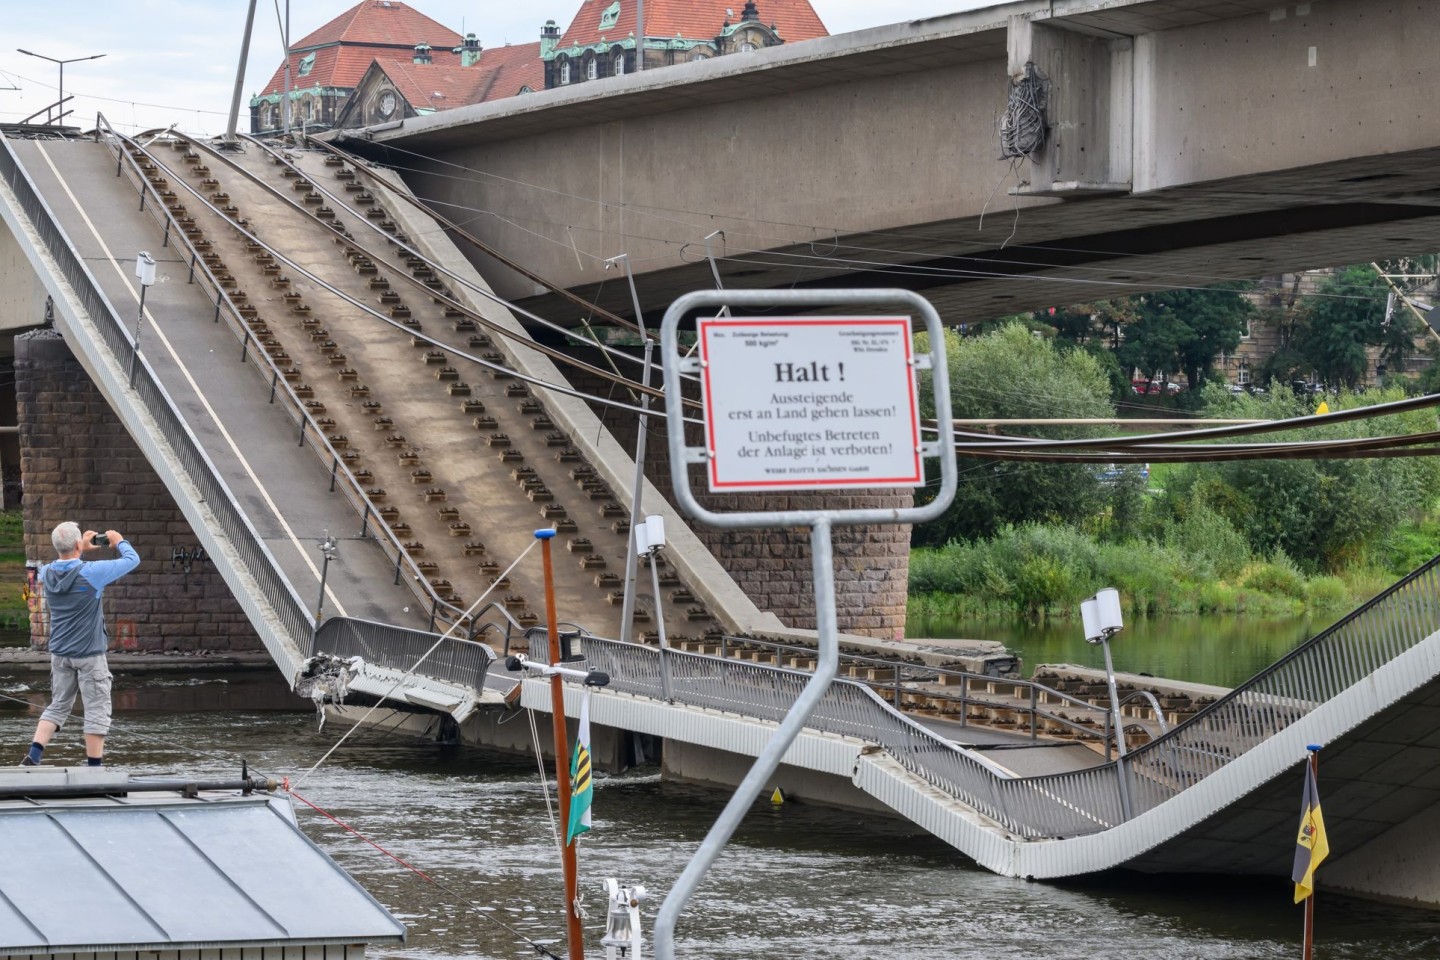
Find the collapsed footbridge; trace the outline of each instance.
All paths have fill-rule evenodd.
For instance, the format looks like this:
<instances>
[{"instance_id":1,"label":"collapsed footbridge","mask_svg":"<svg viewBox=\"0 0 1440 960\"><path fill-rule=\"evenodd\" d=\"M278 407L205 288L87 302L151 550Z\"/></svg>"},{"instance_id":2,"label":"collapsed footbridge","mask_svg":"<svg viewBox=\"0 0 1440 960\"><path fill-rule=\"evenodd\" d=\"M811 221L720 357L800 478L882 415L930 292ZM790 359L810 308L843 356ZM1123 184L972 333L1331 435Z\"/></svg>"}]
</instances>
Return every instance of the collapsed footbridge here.
<instances>
[{"instance_id":1,"label":"collapsed footbridge","mask_svg":"<svg viewBox=\"0 0 1440 960\"><path fill-rule=\"evenodd\" d=\"M577 653L613 679L592 701L597 761L612 767L657 751L671 775L733 785L794 702L815 660L805 635L758 609L654 488L641 490L645 510L674 518L659 605L647 597L627 625L619 597L635 467L575 383L601 379L628 361L597 349L583 367L496 302L442 229L403 199L404 186L328 150L274 150L254 142L229 155L182 137L132 141L102 127L94 141L5 141L0 156L0 208L17 262L53 302L56 327L185 514L279 668L293 681L316 652L364 659L351 696L387 700L415 731L443 725L471 742L528 749L513 710L550 711L542 681L515 679L494 666L496 652L521 650L545 658L536 632L539 566L527 549L537 525L560 531L559 605L577 626ZM1285 875L1289 870L1300 768L1308 743L1323 744L1324 803L1333 851L1326 885L1440 906L1434 822L1440 782L1440 569L1429 564L1229 694L1184 715L1137 717L1124 760L1108 759L1104 709L1089 700L902 643L850 644L845 668L777 775L791 793L904 816L994 871L1019 877L1058 878L1111 869ZM156 251L164 281L146 291L128 263L140 250ZM622 410L641 396L631 375L613 380ZM340 534L340 560L332 564L314 548L328 534ZM661 650L650 627L664 616L672 644ZM567 713L578 713L580 689L567 691Z\"/></svg>"}]
</instances>

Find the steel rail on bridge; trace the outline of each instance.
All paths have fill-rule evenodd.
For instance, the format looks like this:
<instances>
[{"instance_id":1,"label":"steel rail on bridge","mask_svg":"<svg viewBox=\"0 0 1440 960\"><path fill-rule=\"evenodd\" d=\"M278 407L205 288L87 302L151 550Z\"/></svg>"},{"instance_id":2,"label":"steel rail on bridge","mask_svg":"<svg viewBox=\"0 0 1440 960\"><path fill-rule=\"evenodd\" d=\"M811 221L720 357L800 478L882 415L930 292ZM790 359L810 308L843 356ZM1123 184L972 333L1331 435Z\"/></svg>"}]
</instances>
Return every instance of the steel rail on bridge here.
<instances>
[{"instance_id":1,"label":"steel rail on bridge","mask_svg":"<svg viewBox=\"0 0 1440 960\"><path fill-rule=\"evenodd\" d=\"M307 605L301 600L180 413L145 356L139 356L132 387L143 410L153 419L181 466L260 593L302 657L328 651L346 656L359 655L381 666L409 670L437 638L433 633L346 618L330 618L319 631ZM94 325L103 346L121 366L134 352L134 338L60 227L58 222L7 142L0 152L0 176L16 197L21 209ZM481 688L493 654L486 645L459 638L449 638L431 655L422 675ZM495 603L503 618L505 637L518 625ZM487 620L479 631L502 630L501 624ZM213 289L223 296L223 288L216 284Z\"/></svg>"},{"instance_id":2,"label":"steel rail on bridge","mask_svg":"<svg viewBox=\"0 0 1440 960\"><path fill-rule=\"evenodd\" d=\"M265 600L300 650L313 631L313 618L288 581L281 574L276 561L242 510L143 355L132 387L143 410L152 417L189 479L258 587ZM0 152L0 176L17 198L20 207L79 302L93 322L104 346L121 366L135 350L134 340L100 286L59 226L57 220L7 142Z\"/></svg>"},{"instance_id":3,"label":"steel rail on bridge","mask_svg":"<svg viewBox=\"0 0 1440 960\"><path fill-rule=\"evenodd\" d=\"M141 197L141 206L164 230L163 245L168 245L173 235L188 253L191 281L215 304L214 320L226 319L226 326L242 344L241 361L255 358L256 369L270 387L272 404L278 396L286 401L280 406L298 426L299 444L309 446L331 470L331 490L339 490L360 517L360 537L372 537L385 555L394 561L396 583L405 578L407 588L428 608L431 629L439 622L464 623L467 637L473 637L480 626L474 617L467 618L463 609L441 598L386 524L364 488L284 376L245 321L242 310L215 275L126 146L130 146L158 164L149 153L114 131L101 114L96 121L102 141L117 157L117 176L126 173ZM519 624L502 608L491 605L507 622L506 630L519 630ZM207 204L222 220L225 215ZM156 168L169 170L165 164Z\"/></svg>"}]
</instances>

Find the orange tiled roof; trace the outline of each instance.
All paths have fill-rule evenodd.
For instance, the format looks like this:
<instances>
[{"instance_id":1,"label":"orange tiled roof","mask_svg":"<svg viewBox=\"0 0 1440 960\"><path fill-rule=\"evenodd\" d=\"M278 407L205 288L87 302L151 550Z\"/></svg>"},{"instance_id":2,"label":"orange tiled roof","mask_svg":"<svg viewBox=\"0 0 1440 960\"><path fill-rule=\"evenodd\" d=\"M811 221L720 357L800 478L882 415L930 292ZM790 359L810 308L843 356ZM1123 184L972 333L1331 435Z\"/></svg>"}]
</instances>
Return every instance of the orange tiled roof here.
<instances>
[{"instance_id":1,"label":"orange tiled roof","mask_svg":"<svg viewBox=\"0 0 1440 960\"><path fill-rule=\"evenodd\" d=\"M645 35L652 38L681 36L693 40L711 39L720 33L726 20L733 24L739 22L745 4L744 0L645 0ZM602 32L599 26L601 16L614 0L586 0L560 40L560 48L596 44L602 36L613 41L629 37L635 31L636 13L634 0L620 0L621 6L616 24ZM808 0L756 0L760 21L767 26L773 24L782 40L789 42L828 36L828 32Z\"/></svg>"},{"instance_id":2,"label":"orange tiled roof","mask_svg":"<svg viewBox=\"0 0 1440 960\"><path fill-rule=\"evenodd\" d=\"M484 50L478 63L468 67L461 66L458 58L451 57L445 63L415 64L412 59L381 59L375 61L388 77L398 93L415 109L441 111L516 95L524 84L535 90L543 89L543 64L539 59L539 42Z\"/></svg>"},{"instance_id":3,"label":"orange tiled roof","mask_svg":"<svg viewBox=\"0 0 1440 960\"><path fill-rule=\"evenodd\" d=\"M509 45L484 50L478 67L494 69L495 79L483 100L488 101L516 95L526 85L533 91L544 90L544 64L539 57L539 41L530 44Z\"/></svg>"},{"instance_id":4,"label":"orange tiled roof","mask_svg":"<svg viewBox=\"0 0 1440 960\"><path fill-rule=\"evenodd\" d=\"M422 42L430 45L436 63L456 60L450 51L464 41L459 34L397 0L364 0L292 45L290 57L291 89L318 87L354 88L373 60L380 58L397 58ZM282 63L260 95L278 94L284 90L284 67ZM315 58L311 69L304 78L299 75L299 62L313 53Z\"/></svg>"},{"instance_id":5,"label":"orange tiled roof","mask_svg":"<svg viewBox=\"0 0 1440 960\"><path fill-rule=\"evenodd\" d=\"M479 101L493 79L493 73L478 66L462 67L457 58L443 64L416 64L410 59L376 60L399 94L416 110L444 110Z\"/></svg>"}]
</instances>

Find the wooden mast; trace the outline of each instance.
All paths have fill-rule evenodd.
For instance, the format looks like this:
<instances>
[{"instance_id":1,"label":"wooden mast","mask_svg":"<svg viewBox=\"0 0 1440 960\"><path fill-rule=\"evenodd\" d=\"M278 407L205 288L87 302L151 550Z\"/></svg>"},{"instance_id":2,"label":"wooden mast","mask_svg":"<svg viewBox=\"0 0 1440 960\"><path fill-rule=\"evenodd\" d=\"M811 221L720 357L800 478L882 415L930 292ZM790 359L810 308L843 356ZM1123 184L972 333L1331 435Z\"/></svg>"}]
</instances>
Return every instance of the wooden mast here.
<instances>
[{"instance_id":1,"label":"wooden mast","mask_svg":"<svg viewBox=\"0 0 1440 960\"><path fill-rule=\"evenodd\" d=\"M551 672L550 683L556 766L562 839L568 830L572 797L569 770L569 754L562 678L558 672ZM583 932L577 907L578 893L578 869L575 843L562 843L562 864L564 876L566 928L569 960L583 960ZM541 539L550 666L557 667L561 664L561 649L553 581L551 541L556 533L553 529L536 530L536 538Z\"/></svg>"}]
</instances>

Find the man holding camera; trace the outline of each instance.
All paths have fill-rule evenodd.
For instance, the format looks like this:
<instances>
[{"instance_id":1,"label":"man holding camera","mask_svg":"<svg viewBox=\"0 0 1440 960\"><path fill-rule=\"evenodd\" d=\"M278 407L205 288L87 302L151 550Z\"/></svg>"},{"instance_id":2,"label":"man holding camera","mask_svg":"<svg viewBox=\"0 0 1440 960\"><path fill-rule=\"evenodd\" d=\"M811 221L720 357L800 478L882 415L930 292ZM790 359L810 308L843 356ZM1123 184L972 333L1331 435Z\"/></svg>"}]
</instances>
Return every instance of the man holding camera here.
<instances>
[{"instance_id":1,"label":"man holding camera","mask_svg":"<svg viewBox=\"0 0 1440 960\"><path fill-rule=\"evenodd\" d=\"M136 568L141 560L131 545L114 529L101 534L81 530L77 524L67 520L52 530L52 543L59 559L42 567L39 576L50 612L51 700L39 720L31 746L21 761L22 766L38 765L51 738L69 716L77 693L81 695L84 708L84 738L88 766L99 766L103 764L105 738L111 723L111 676L105 654L109 644L103 620L102 589ZM80 554L88 547L111 546L120 553L119 559L83 561Z\"/></svg>"}]
</instances>

